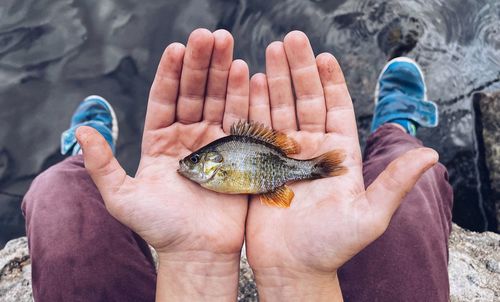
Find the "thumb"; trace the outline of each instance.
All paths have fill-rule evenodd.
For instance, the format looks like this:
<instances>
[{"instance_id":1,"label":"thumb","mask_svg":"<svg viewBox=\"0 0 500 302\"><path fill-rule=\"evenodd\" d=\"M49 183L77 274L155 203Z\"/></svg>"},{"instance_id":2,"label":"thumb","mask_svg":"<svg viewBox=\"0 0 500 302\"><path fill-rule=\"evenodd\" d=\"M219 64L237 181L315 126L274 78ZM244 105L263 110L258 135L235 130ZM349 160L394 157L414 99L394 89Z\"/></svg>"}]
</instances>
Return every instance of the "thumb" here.
<instances>
[{"instance_id":1,"label":"thumb","mask_svg":"<svg viewBox=\"0 0 500 302\"><path fill-rule=\"evenodd\" d=\"M390 163L387 167L366 190L366 197L370 206L374 218L380 223L384 223L384 231L389 223L391 218L403 199L412 189L423 174L438 162L439 156L437 152L429 148L419 148L408 151Z\"/></svg>"},{"instance_id":2,"label":"thumb","mask_svg":"<svg viewBox=\"0 0 500 302\"><path fill-rule=\"evenodd\" d=\"M76 131L76 137L83 150L84 161L85 167L99 190L105 202L110 199L108 197L118 190L125 180L127 175L114 156L108 143L98 131L91 127L85 126L81 126Z\"/></svg>"}]
</instances>

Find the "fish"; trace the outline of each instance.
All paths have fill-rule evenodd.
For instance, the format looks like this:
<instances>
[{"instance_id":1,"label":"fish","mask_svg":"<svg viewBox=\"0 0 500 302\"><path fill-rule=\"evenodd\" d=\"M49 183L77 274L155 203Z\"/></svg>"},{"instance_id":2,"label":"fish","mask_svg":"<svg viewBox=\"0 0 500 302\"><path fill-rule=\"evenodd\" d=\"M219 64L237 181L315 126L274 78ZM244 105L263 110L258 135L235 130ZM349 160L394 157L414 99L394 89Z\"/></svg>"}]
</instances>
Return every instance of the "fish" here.
<instances>
[{"instance_id":1,"label":"fish","mask_svg":"<svg viewBox=\"0 0 500 302\"><path fill-rule=\"evenodd\" d=\"M348 171L342 164L345 159L345 152L339 149L330 151L317 157L306 160L295 159L288 156L300 153L300 147L296 141L279 131L274 130L259 123L240 121L233 124L230 129L230 135L218 139L202 147L179 161L178 173L205 188L216 192L230 194L254 194L259 195L261 202L269 206L289 208L295 194L287 184L296 181L329 177L342 175Z\"/></svg>"}]
</instances>

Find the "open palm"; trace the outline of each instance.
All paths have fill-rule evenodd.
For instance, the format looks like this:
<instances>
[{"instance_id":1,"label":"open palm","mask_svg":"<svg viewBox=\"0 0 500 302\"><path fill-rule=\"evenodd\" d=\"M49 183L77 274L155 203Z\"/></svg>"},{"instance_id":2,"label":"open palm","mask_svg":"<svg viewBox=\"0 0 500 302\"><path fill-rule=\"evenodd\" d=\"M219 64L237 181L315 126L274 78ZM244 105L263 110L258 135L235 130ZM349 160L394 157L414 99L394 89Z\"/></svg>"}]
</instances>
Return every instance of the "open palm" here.
<instances>
[{"instance_id":1,"label":"open palm","mask_svg":"<svg viewBox=\"0 0 500 302\"><path fill-rule=\"evenodd\" d=\"M141 161L135 177L128 177L116 160L104 140L93 129L82 127L77 134L84 151L85 165L102 195L109 213L136 232L160 253L177 254L181 257L189 257L191 251L227 255L238 260L244 236L244 223L247 211L247 197L226 195L208 191L178 174L179 160L204 145L225 135L230 126L235 120L248 118L248 66L242 60L232 61L233 41L229 32L221 30L214 33L200 29L191 34L186 47L178 43L173 43L167 47L161 60L150 94L143 138Z\"/></svg>"},{"instance_id":2,"label":"open palm","mask_svg":"<svg viewBox=\"0 0 500 302\"><path fill-rule=\"evenodd\" d=\"M261 204L257 198L252 198L247 219L246 239L249 262L256 275L257 281L267 278L262 276L285 274L288 278L298 275L323 275L334 274L339 267L384 232L393 214L407 191L412 187L423 172L437 161L436 152L425 149L411 151L392 163L369 188L365 190L362 172L362 162L353 107L340 67L333 56L325 53L315 58L307 37L302 32L292 32L286 36L283 43L274 41L266 51L266 75L260 74L252 77L250 88L250 119L270 125L275 129L285 132L299 143L302 152L293 156L305 160L332 150L341 148L347 154L344 164L349 170L343 176L293 183L290 188L296 193L290 209L272 208Z\"/></svg>"}]
</instances>

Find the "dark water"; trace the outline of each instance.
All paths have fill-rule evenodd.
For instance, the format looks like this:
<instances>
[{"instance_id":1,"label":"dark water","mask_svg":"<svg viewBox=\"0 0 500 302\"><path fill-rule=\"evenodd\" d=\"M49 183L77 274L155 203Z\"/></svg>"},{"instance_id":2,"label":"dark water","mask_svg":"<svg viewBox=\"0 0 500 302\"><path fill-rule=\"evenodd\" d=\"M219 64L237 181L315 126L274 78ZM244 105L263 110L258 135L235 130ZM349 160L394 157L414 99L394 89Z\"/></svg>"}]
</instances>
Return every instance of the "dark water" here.
<instances>
[{"instance_id":1,"label":"dark water","mask_svg":"<svg viewBox=\"0 0 500 302\"><path fill-rule=\"evenodd\" d=\"M500 90L500 2L496 0L369 1L282 1L260 0L256 1L188 0L180 1L84 0L1 0L0 8L0 246L9 238L23 234L23 220L19 210L20 202L32 179L42 170L61 159L58 153L60 133L68 126L71 113L81 99L90 94L101 94L115 105L120 124L120 137L117 148L118 159L132 175L138 163L142 128L148 91L160 56L165 46L172 41L185 42L189 32L198 27L229 29L235 37L236 45L235 55L249 62L252 72L264 71L264 49L272 40L281 39L289 30L300 29L308 34L316 52L327 51L334 53L343 67L356 109L361 138L365 141L373 107L372 95L378 73L389 57L400 54L416 58L426 73L430 99L438 101L441 111L439 128L421 131L420 136L427 145L437 149L449 170L455 193L454 220L462 226L475 230L495 230L493 205L488 194L488 186L480 181L484 177L484 162L477 147L472 106L472 92Z\"/></svg>"}]
</instances>

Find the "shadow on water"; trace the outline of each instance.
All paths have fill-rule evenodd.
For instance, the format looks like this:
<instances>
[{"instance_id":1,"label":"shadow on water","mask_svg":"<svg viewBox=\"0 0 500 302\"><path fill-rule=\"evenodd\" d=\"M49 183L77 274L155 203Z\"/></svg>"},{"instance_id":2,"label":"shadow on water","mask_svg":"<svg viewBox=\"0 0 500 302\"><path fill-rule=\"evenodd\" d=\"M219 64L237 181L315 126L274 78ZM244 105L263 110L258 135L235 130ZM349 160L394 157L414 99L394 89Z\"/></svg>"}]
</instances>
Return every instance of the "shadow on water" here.
<instances>
[{"instance_id":1,"label":"shadow on water","mask_svg":"<svg viewBox=\"0 0 500 302\"><path fill-rule=\"evenodd\" d=\"M4 0L0 6L0 192L0 246L8 239L24 233L23 220L19 210L19 204L33 177L58 160L59 135L68 125L71 113L81 99L90 94L101 94L114 104L120 121L120 139L117 147L118 157L129 173L133 173L138 163L141 132L148 90L158 61L165 46L172 41L185 41L190 31L197 27L226 28L235 35L236 47L235 54L249 63L252 72L264 71L264 49L272 40L281 39L289 30L300 29L308 34L316 52L328 51L334 53L343 67L356 109L361 140L365 142L373 108L372 95L379 71L389 58L405 54L416 59L425 70L429 96L440 105L440 127L433 129L424 129L418 134L425 144L439 150L442 162L448 167L455 192L454 220L462 226L479 231L496 229L493 206L483 186L484 168L476 140L471 94L475 91L500 90L500 3L494 0L364 1L285 1L259 0L255 1L191 0L182 1L60 0Z\"/></svg>"}]
</instances>

